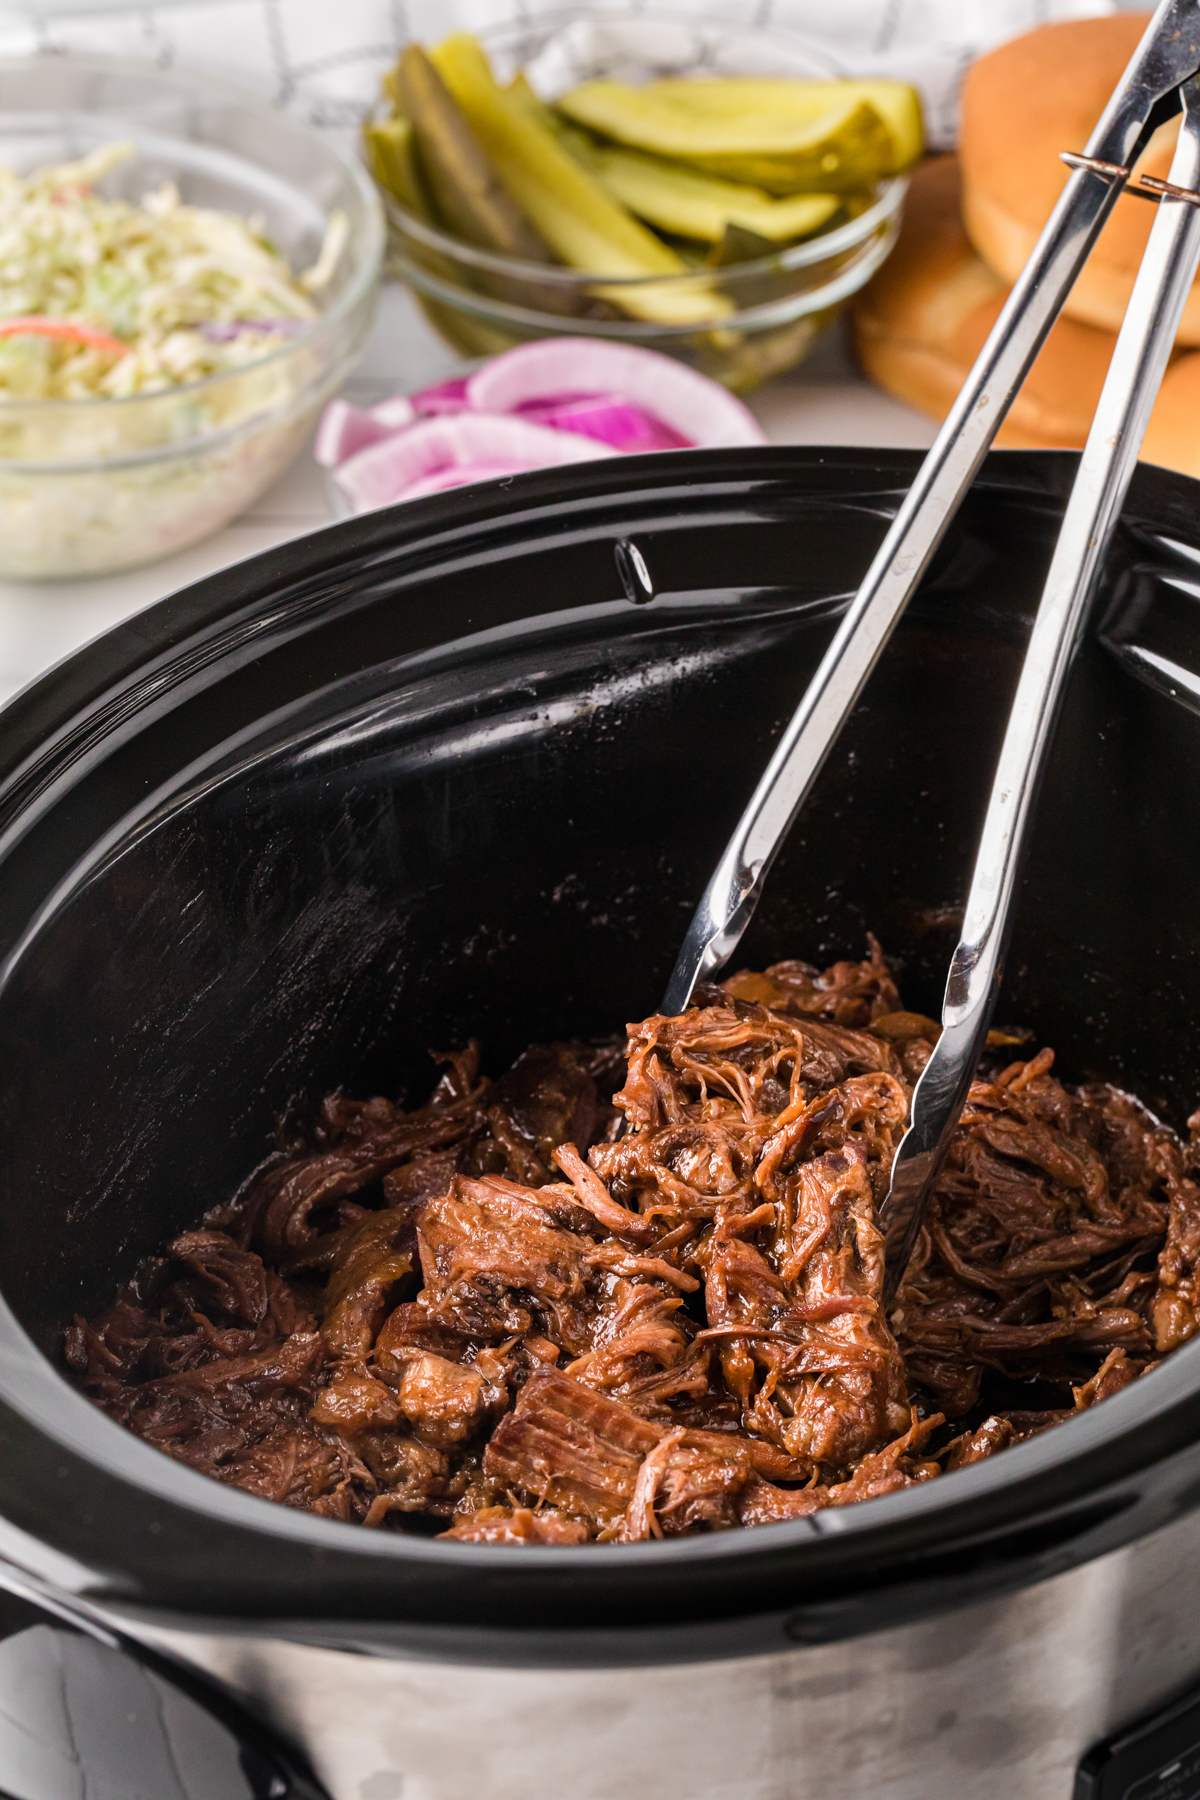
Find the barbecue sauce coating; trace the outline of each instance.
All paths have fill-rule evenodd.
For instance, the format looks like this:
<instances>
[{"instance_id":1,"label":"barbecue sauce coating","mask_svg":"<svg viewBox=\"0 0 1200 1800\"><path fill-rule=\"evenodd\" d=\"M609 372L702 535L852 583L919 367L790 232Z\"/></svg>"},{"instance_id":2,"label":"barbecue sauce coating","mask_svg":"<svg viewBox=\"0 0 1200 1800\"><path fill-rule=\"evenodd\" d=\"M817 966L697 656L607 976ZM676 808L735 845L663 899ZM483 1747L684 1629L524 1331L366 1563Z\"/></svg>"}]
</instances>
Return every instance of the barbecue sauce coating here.
<instances>
[{"instance_id":1,"label":"barbecue sauce coating","mask_svg":"<svg viewBox=\"0 0 1200 1800\"><path fill-rule=\"evenodd\" d=\"M477 1047L447 1056L430 1101L410 1114L385 1099L328 1098L307 1141L269 1159L238 1198L168 1245L101 1316L66 1332L65 1358L87 1394L132 1432L192 1467L245 1491L330 1518L504 1545L633 1541L780 1521L900 1489L990 1456L1119 1390L1198 1329L1199 1155L1117 1088L1061 1086L1049 1051L980 1070L892 1316L882 1313L883 1247L876 1216L913 1085L938 1034L935 1022L905 1011L875 940L867 958L822 971L793 961L704 990L688 1013L631 1025L625 1053L573 1043L533 1047L496 1083L480 1077Z\"/></svg>"}]
</instances>

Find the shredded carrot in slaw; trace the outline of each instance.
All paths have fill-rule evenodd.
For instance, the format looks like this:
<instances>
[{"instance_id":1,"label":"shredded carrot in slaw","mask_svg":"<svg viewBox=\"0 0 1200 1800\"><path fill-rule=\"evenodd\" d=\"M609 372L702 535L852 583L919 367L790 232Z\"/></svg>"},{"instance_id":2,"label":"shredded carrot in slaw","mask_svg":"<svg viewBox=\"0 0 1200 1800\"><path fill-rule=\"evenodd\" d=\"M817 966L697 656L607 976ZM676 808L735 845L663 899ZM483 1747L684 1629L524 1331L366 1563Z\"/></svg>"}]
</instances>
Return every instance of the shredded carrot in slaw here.
<instances>
[{"instance_id":1,"label":"shredded carrot in slaw","mask_svg":"<svg viewBox=\"0 0 1200 1800\"><path fill-rule=\"evenodd\" d=\"M38 336L77 342L114 356L123 356L130 353L130 346L114 336L98 328L40 315L30 315L0 320L0 338L17 334Z\"/></svg>"}]
</instances>

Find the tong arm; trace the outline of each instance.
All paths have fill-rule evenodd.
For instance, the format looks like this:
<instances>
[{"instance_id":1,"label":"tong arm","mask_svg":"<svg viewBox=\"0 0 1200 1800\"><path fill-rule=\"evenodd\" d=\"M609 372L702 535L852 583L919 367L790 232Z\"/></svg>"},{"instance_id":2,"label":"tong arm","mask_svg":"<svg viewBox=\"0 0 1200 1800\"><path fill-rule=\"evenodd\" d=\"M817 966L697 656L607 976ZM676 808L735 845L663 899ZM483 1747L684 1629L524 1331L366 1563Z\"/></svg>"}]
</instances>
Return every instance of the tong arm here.
<instances>
[{"instance_id":1,"label":"tong arm","mask_svg":"<svg viewBox=\"0 0 1200 1800\"><path fill-rule=\"evenodd\" d=\"M1073 173L938 437L931 449L721 856L686 933L663 1003L668 1015L686 1010L696 983L715 976L735 949L752 916L774 858L969 485L1123 187L1124 178L1158 124L1179 110L1178 86L1200 68L1200 0L1163 0L1087 146L1087 159L1112 165L1115 177L1084 166Z\"/></svg>"},{"instance_id":2,"label":"tong arm","mask_svg":"<svg viewBox=\"0 0 1200 1800\"><path fill-rule=\"evenodd\" d=\"M943 1011L943 1032L914 1090L909 1127L898 1149L881 1218L887 1245L886 1303L890 1305L908 1260L925 1208L983 1050L998 987L1024 831L1031 815L1069 671L1101 565L1134 469L1142 438L1200 262L1200 82L1190 81L1183 87L1184 121L1171 169L1076 477L1030 638L994 779L965 912L961 938L951 962Z\"/></svg>"}]
</instances>

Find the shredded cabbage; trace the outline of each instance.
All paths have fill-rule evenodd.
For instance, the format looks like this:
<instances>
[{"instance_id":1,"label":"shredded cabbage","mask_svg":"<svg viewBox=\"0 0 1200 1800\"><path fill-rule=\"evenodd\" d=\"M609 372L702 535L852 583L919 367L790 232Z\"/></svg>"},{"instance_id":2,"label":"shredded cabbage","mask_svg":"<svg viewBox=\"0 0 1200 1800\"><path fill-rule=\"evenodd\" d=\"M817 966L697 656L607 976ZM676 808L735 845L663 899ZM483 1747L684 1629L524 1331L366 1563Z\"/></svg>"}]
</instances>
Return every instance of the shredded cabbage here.
<instances>
[{"instance_id":1,"label":"shredded cabbage","mask_svg":"<svg viewBox=\"0 0 1200 1800\"><path fill-rule=\"evenodd\" d=\"M343 215L332 216L318 263L298 278L254 219L183 204L174 185L167 183L136 204L95 192L102 176L134 155L133 145L112 143L75 162L45 168L25 177L0 168L0 401L105 399L160 392L247 366L318 316L313 296L331 279L348 229Z\"/></svg>"}]
</instances>

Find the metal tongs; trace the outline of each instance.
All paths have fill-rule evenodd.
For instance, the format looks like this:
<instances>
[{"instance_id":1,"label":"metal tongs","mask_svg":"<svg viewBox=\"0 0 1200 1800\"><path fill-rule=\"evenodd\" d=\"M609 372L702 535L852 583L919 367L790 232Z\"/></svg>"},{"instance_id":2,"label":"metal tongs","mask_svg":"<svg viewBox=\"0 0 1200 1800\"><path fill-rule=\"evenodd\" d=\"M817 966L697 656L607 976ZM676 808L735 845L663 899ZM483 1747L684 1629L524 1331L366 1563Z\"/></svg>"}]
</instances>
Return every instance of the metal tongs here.
<instances>
[{"instance_id":1,"label":"metal tongs","mask_svg":"<svg viewBox=\"0 0 1200 1800\"><path fill-rule=\"evenodd\" d=\"M887 1247L886 1304L898 1287L983 1048L997 996L1021 848L1073 655L1200 258L1200 0L1163 0L1083 154L1063 152L1073 173L1027 264L746 808L707 886L687 932L662 1005L667 1014L685 1010L696 986L724 967L750 921L772 863L1122 191L1156 201L1158 210L1076 477L1032 631L993 784L957 948L951 960L942 1015L943 1032L914 1090L908 1127L897 1151L881 1216ZM1182 111L1183 119L1168 181L1130 179L1154 130Z\"/></svg>"}]
</instances>

